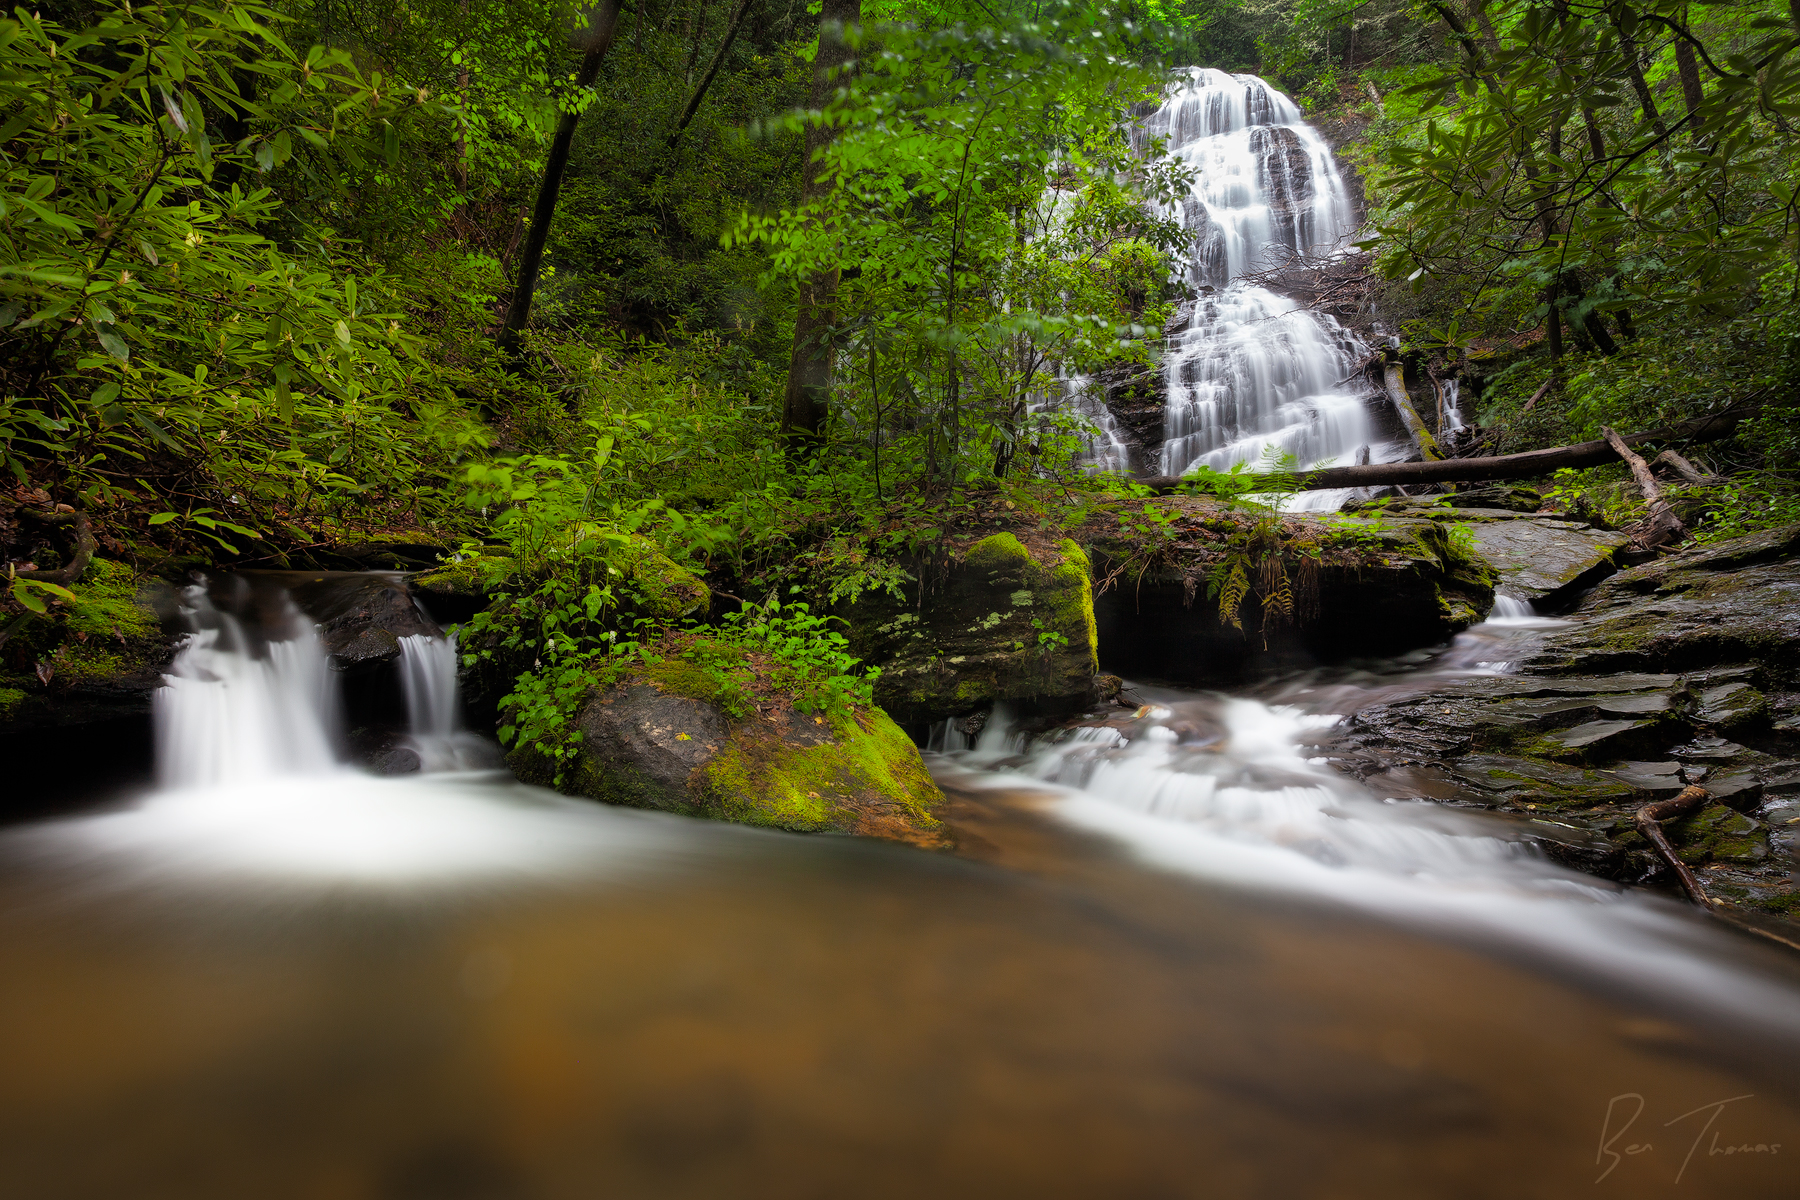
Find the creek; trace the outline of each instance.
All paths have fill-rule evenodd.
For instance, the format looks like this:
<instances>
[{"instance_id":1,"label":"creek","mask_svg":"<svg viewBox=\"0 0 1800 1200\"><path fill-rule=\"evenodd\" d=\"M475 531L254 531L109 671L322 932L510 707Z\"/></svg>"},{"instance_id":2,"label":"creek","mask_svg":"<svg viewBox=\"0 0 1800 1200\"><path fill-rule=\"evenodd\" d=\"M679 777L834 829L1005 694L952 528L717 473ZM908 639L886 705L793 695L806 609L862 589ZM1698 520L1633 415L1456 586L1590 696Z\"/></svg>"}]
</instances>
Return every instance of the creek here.
<instances>
[{"instance_id":1,"label":"creek","mask_svg":"<svg viewBox=\"0 0 1800 1200\"><path fill-rule=\"evenodd\" d=\"M997 712L980 748L933 756L961 849L955 857L844 838L794 836L570 800L461 763L478 740L456 730L448 643L408 656L414 730L425 771L377 779L334 755L341 702L312 631L289 614L250 630L189 593L197 629L158 699L159 786L150 794L0 834L1 1151L12 1195L35 1197L1086 1196L1588 1195L1637 1100L1652 1149L1621 1158L1606 1183L1636 1195L1773 1195L1793 1175L1781 1153L1709 1154L1706 1145L1791 1145L1800 1111L1800 973L1788 958L1664 902L1558 869L1536 852L1522 823L1430 805L1388 803L1321 760L1332 713L1446 677L1499 672L1546 623L1529 616L1492 621L1435 654L1276 679L1235 698L1133 684L1145 707L1023 746Z\"/></svg>"}]
</instances>

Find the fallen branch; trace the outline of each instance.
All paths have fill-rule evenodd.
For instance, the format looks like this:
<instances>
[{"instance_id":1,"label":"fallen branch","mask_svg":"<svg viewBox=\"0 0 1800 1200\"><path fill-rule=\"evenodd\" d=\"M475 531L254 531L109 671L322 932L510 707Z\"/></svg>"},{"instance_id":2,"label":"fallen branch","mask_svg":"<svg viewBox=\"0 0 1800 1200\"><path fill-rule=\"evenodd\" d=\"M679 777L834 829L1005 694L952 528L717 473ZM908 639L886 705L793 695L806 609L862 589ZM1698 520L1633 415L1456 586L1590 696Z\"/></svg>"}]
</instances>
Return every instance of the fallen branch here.
<instances>
[{"instance_id":1,"label":"fallen branch","mask_svg":"<svg viewBox=\"0 0 1800 1200\"><path fill-rule=\"evenodd\" d=\"M1650 463L1653 473L1660 468L1687 483L1700 486L1719 486L1728 481L1723 477L1702 472L1690 461L1673 450L1666 449Z\"/></svg>"},{"instance_id":2,"label":"fallen branch","mask_svg":"<svg viewBox=\"0 0 1800 1200\"><path fill-rule=\"evenodd\" d=\"M1660 822L1680 816L1704 806L1712 795L1699 785L1690 785L1674 798L1642 806L1635 815L1638 831L1655 847L1659 854L1674 871L1692 900L1703 909L1712 909L1712 903L1687 865L1679 858L1660 827Z\"/></svg>"},{"instance_id":3,"label":"fallen branch","mask_svg":"<svg viewBox=\"0 0 1800 1200\"><path fill-rule=\"evenodd\" d=\"M1558 378L1552 373L1534 392L1523 407L1522 412L1530 412L1535 406L1550 390Z\"/></svg>"},{"instance_id":4,"label":"fallen branch","mask_svg":"<svg viewBox=\"0 0 1800 1200\"><path fill-rule=\"evenodd\" d=\"M1618 461L1620 456L1605 439L1569 446L1491 457L1333 467L1303 473L1301 488L1308 490L1522 479L1546 476L1560 469L1590 467ZM1681 423L1661 430L1627 436L1621 439L1627 446L1659 441L1713 442L1732 435L1740 422L1757 414L1758 408L1741 408ZM1162 493L1176 490L1183 480L1169 476L1152 476L1138 481Z\"/></svg>"},{"instance_id":5,"label":"fallen branch","mask_svg":"<svg viewBox=\"0 0 1800 1200\"><path fill-rule=\"evenodd\" d=\"M77 580L89 564L97 548L88 514L65 508L54 511L19 509L18 514L43 524L74 526L76 545L75 551L69 562L60 568L37 570L20 570L15 573L17 578L66 586Z\"/></svg>"},{"instance_id":6,"label":"fallen branch","mask_svg":"<svg viewBox=\"0 0 1800 1200\"><path fill-rule=\"evenodd\" d=\"M1629 466L1636 482L1648 505L1649 512L1634 539L1647 549L1687 539L1690 535L1685 526L1669 506L1644 459L1629 448L1621 437L1610 427L1603 426L1602 431L1606 441Z\"/></svg>"}]
</instances>

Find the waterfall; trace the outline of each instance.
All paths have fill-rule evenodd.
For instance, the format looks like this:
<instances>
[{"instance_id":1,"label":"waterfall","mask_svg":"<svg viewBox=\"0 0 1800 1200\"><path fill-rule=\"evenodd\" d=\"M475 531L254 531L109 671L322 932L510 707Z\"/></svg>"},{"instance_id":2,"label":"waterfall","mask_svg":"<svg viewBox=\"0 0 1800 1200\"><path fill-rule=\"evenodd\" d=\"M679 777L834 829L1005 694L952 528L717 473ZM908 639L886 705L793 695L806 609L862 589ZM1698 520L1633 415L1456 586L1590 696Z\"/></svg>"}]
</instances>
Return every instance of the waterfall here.
<instances>
[{"instance_id":1,"label":"waterfall","mask_svg":"<svg viewBox=\"0 0 1800 1200\"><path fill-rule=\"evenodd\" d=\"M457 648L453 639L420 634L400 638L400 668L411 732L406 744L418 755L421 769L428 772L494 766L489 746L481 739L462 728L457 680Z\"/></svg>"},{"instance_id":2,"label":"waterfall","mask_svg":"<svg viewBox=\"0 0 1800 1200\"><path fill-rule=\"evenodd\" d=\"M159 784L166 790L210 788L340 772L346 768L335 749L340 725L337 683L316 629L282 592L274 604L262 603L260 626L252 627L213 604L205 586L184 590L182 611L193 626L153 699ZM400 638L399 669L409 717L409 734L403 744L417 756L419 769L429 772L494 766L493 751L484 740L462 728L456 676L457 648L450 638L416 635Z\"/></svg>"},{"instance_id":3,"label":"waterfall","mask_svg":"<svg viewBox=\"0 0 1800 1200\"><path fill-rule=\"evenodd\" d=\"M338 765L333 747L337 708L333 683L318 635L290 603L284 603L259 639L235 617L214 607L203 586L183 592L183 611L194 626L153 698L159 782L166 788L193 788L247 783L282 775L315 775L331 771Z\"/></svg>"},{"instance_id":4,"label":"waterfall","mask_svg":"<svg viewBox=\"0 0 1800 1200\"><path fill-rule=\"evenodd\" d=\"M1329 148L1292 101L1255 76L1192 67L1178 73L1163 103L1146 121L1146 133L1166 138L1170 152L1194 171L1194 185L1173 214L1195 237L1195 253L1181 277L1199 295L1173 323L1164 362L1166 402L1160 473L1179 476L1203 465L1221 471L1236 463L1258 461L1269 450L1294 456L1302 467L1332 465L1369 444L1374 462L1397 457L1400 447L1380 442L1355 378L1368 347L1331 317L1309 310L1243 276L1338 252L1356 227L1356 216Z\"/></svg>"}]
</instances>

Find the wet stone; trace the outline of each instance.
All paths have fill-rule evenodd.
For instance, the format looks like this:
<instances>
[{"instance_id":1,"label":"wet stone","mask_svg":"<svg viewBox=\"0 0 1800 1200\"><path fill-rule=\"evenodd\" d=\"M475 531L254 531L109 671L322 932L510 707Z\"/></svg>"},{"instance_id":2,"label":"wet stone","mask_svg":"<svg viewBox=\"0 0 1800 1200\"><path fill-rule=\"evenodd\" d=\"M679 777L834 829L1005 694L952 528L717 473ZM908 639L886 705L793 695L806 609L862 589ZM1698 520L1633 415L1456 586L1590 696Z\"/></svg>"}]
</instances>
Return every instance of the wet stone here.
<instances>
[{"instance_id":1,"label":"wet stone","mask_svg":"<svg viewBox=\"0 0 1800 1200\"><path fill-rule=\"evenodd\" d=\"M1623 762L1604 769L1606 774L1610 774L1635 789L1655 797L1677 794L1706 771L1704 768L1687 769L1678 761L1671 760L1664 762Z\"/></svg>"},{"instance_id":2,"label":"wet stone","mask_svg":"<svg viewBox=\"0 0 1800 1200\"><path fill-rule=\"evenodd\" d=\"M1769 856L1768 830L1760 822L1724 806L1711 806L1698 813L1670 823L1665 829L1683 861L1693 865L1716 861L1755 865Z\"/></svg>"},{"instance_id":3,"label":"wet stone","mask_svg":"<svg viewBox=\"0 0 1800 1200\"><path fill-rule=\"evenodd\" d=\"M1529 804L1582 807L1634 799L1637 793L1632 786L1602 771L1518 757L1470 754L1449 763L1450 774L1497 802L1515 806Z\"/></svg>"}]
</instances>

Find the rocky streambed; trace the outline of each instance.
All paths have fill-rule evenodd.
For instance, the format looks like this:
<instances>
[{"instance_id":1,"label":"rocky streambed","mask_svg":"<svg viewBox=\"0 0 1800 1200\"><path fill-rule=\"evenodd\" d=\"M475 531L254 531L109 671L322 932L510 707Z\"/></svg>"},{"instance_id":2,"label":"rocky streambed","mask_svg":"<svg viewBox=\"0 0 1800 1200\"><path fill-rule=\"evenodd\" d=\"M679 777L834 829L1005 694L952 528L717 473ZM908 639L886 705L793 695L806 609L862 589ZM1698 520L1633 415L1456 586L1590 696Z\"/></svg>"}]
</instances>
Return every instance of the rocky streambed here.
<instances>
[{"instance_id":1,"label":"rocky streambed","mask_svg":"<svg viewBox=\"0 0 1800 1200\"><path fill-rule=\"evenodd\" d=\"M1793 878L1796 829L1800 824L1800 526L1683 551L1618 573L1600 583L1506 675L1480 674L1411 687L1400 678L1366 692L1325 747L1344 767L1388 795L1486 807L1527 818L1552 857L1619 882L1672 884L1668 870L1636 828L1638 808L1698 783L1714 802L1668 825L1666 833L1712 898L1791 917L1800 909Z\"/></svg>"}]
</instances>

